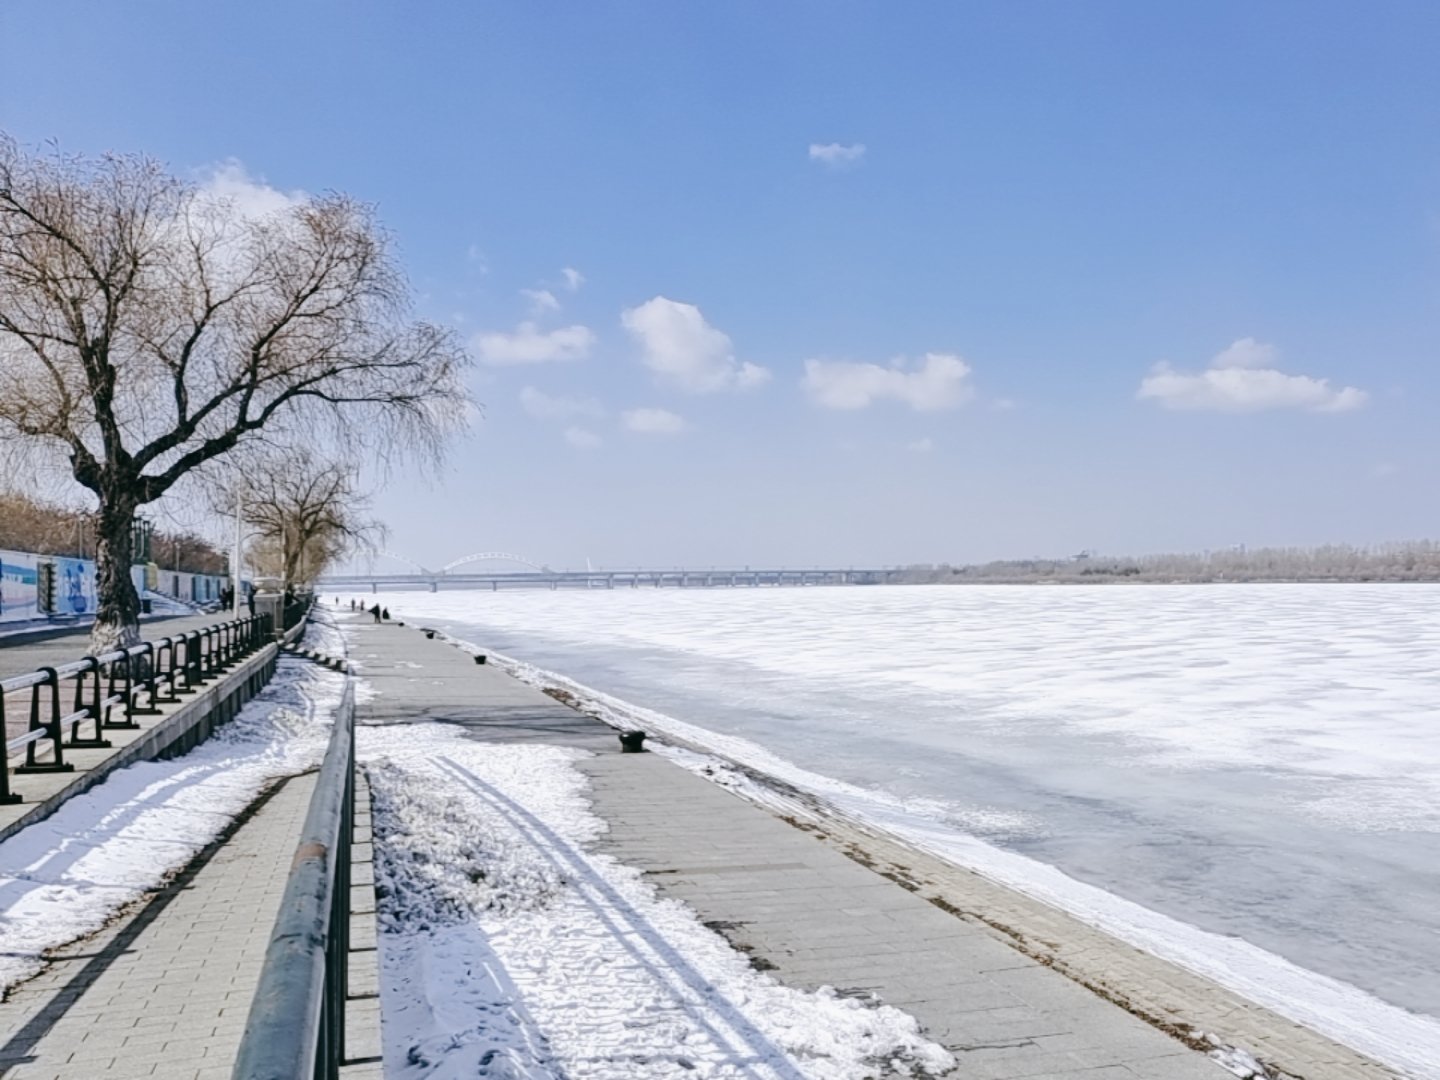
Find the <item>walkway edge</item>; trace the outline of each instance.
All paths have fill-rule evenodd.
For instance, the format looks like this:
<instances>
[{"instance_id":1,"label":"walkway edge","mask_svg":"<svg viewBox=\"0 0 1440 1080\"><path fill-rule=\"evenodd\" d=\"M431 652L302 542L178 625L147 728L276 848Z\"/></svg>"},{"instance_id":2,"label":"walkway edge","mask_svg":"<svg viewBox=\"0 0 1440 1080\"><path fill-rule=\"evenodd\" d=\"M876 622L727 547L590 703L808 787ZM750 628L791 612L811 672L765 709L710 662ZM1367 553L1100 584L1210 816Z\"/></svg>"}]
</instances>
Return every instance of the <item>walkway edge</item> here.
<instances>
[{"instance_id":1,"label":"walkway edge","mask_svg":"<svg viewBox=\"0 0 1440 1080\"><path fill-rule=\"evenodd\" d=\"M977 871L951 862L883 828L834 811L795 816L735 789L725 789L966 923L986 929L993 938L1201 1053L1237 1047L1255 1056L1277 1080L1400 1080L1400 1071L1182 965L1142 949L1070 913ZM757 780L764 775L737 765Z\"/></svg>"}]
</instances>

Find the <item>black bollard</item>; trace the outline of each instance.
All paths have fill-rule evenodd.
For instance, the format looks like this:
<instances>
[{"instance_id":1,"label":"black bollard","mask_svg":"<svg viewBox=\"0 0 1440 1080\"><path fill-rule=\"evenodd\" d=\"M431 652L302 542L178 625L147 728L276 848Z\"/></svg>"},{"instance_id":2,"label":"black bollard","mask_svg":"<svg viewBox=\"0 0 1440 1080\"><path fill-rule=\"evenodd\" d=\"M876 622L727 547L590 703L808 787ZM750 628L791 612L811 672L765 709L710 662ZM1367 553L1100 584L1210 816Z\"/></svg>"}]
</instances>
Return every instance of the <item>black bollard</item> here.
<instances>
[{"instance_id":1,"label":"black bollard","mask_svg":"<svg viewBox=\"0 0 1440 1080\"><path fill-rule=\"evenodd\" d=\"M485 654L475 654L474 658L475 664L482 665L487 662L487 658Z\"/></svg>"},{"instance_id":2,"label":"black bollard","mask_svg":"<svg viewBox=\"0 0 1440 1080\"><path fill-rule=\"evenodd\" d=\"M646 738L646 732L638 730L623 731L619 735L622 753L645 753L643 744Z\"/></svg>"}]
</instances>

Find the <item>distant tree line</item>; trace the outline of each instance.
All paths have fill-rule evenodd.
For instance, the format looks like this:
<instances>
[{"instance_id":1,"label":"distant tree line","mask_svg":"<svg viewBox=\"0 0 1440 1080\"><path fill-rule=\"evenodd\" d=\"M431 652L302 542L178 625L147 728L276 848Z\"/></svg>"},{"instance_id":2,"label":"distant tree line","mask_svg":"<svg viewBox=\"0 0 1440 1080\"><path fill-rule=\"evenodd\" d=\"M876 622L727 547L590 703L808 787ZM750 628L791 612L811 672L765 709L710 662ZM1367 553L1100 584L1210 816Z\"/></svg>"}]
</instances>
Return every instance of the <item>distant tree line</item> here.
<instances>
[{"instance_id":1,"label":"distant tree line","mask_svg":"<svg viewBox=\"0 0 1440 1080\"><path fill-rule=\"evenodd\" d=\"M60 557L93 559L95 555L95 523L93 514L44 502L25 494L0 492L0 549ZM227 571L226 557L201 536L182 531L155 531L150 536L150 558L163 568L182 572L220 575Z\"/></svg>"},{"instance_id":2,"label":"distant tree line","mask_svg":"<svg viewBox=\"0 0 1440 1080\"><path fill-rule=\"evenodd\" d=\"M1120 582L1166 583L1215 582L1440 582L1440 541L1420 540L1367 547L1348 545L1220 550L1197 553L1114 556L1086 553L1070 557L1005 560L969 565L913 565L904 570L904 581L915 583L1032 583L1049 582L1074 584Z\"/></svg>"}]
</instances>

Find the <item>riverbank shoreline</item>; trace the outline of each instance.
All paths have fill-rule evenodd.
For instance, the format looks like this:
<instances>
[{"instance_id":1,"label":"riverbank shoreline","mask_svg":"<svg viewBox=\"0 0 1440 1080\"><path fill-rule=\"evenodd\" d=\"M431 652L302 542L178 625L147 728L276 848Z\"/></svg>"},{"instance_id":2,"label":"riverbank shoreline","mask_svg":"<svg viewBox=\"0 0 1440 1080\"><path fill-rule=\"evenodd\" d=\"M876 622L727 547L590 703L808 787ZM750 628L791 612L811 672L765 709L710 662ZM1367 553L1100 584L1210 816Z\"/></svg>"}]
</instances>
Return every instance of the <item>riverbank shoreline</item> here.
<instances>
[{"instance_id":1,"label":"riverbank shoreline","mask_svg":"<svg viewBox=\"0 0 1440 1080\"><path fill-rule=\"evenodd\" d=\"M1280 1080L1380 1080L1411 1075L1229 989L1210 978L1133 945L1065 911L977 871L948 860L899 835L849 815L821 797L668 731L652 734L652 746L663 755L671 748L693 760L678 762L966 924L981 928L995 939L1187 1046L1225 1065L1232 1075ZM618 729L625 727L599 703L605 697L555 673L545 672L441 631L438 636L468 653L486 653L488 662L535 686L557 702ZM1426 1061L1423 1047L1408 1048L1414 1061ZM751 952L755 946L741 938L731 938L736 946Z\"/></svg>"}]
</instances>

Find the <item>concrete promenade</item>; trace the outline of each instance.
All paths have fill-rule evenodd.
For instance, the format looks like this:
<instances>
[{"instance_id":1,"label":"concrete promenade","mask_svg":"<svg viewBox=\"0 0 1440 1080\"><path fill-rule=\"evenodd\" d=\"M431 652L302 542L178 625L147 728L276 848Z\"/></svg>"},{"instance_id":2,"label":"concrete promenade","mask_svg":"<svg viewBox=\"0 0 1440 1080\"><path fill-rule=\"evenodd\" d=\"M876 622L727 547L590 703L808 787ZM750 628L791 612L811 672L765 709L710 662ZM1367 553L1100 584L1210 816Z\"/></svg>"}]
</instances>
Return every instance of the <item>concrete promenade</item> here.
<instances>
[{"instance_id":1,"label":"concrete promenade","mask_svg":"<svg viewBox=\"0 0 1440 1080\"><path fill-rule=\"evenodd\" d=\"M810 990L824 984L876 996L915 1015L929 1035L955 1052L961 1063L955 1076L984 1080L1027 1077L1037 1080L1220 1080L1230 1074L1202 1053L1014 947L1013 941L979 919L965 918L915 889L866 865L864 854L844 851L655 754L620 755L614 731L439 640L428 640L414 628L356 622L351 657L377 694L357 708L358 724L392 724L428 719L460 724L477 740L557 743L593 751L580 767L591 777L594 811L611 826L603 847L621 861L643 869L661 893L684 902L783 983ZM1316 1072L1309 1079L1382 1073Z\"/></svg>"}]
</instances>

